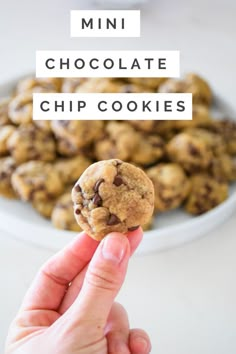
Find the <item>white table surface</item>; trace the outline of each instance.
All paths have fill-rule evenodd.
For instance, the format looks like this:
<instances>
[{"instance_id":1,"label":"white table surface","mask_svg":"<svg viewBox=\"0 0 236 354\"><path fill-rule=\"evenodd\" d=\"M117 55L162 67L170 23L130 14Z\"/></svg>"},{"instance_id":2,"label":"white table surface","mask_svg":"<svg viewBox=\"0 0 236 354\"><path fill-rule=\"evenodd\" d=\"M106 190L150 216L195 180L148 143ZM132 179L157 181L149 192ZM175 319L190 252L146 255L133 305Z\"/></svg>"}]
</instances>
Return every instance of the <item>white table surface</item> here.
<instances>
[{"instance_id":1,"label":"white table surface","mask_svg":"<svg viewBox=\"0 0 236 354\"><path fill-rule=\"evenodd\" d=\"M235 44L236 24L235 18L236 4L235 0L197 0L162 0L152 1L150 8L143 11L142 39L113 39L69 39L69 9L86 8L86 1L72 0L42 0L38 1L26 0L1 0L0 11L0 74L1 82L30 71L34 68L35 49L179 49L180 49L182 73L190 70L197 71L207 77L220 95L235 108L236 56ZM136 258L131 261L127 278L118 300L128 309L132 326L145 328L152 338L154 354L236 354L236 220L235 214L229 221L201 240L167 252ZM15 240L9 235L1 233L0 240L0 277L1 281L0 310L0 351L1 351L9 323L16 311L26 290L40 265L50 256L51 252Z\"/></svg>"}]
</instances>

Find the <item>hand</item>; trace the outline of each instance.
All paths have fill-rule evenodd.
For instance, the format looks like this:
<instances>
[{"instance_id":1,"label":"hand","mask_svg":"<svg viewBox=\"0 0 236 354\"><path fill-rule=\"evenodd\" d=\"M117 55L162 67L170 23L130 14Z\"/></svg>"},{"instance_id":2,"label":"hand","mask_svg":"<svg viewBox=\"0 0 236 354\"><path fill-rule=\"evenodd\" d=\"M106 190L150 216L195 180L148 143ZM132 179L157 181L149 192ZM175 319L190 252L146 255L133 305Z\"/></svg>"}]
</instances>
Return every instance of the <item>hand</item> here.
<instances>
[{"instance_id":1,"label":"hand","mask_svg":"<svg viewBox=\"0 0 236 354\"><path fill-rule=\"evenodd\" d=\"M127 237L118 233L112 233L99 243L89 237L85 233L81 233L70 245L53 257L43 266L25 297L19 312L12 324L9 331L6 347L6 354L109 354L148 354L151 349L150 341L146 333L141 329L130 330L127 314L122 305L113 302L121 287L125 277L130 256L138 246L142 238L142 232L140 227L137 231L128 232Z\"/></svg>"}]
</instances>

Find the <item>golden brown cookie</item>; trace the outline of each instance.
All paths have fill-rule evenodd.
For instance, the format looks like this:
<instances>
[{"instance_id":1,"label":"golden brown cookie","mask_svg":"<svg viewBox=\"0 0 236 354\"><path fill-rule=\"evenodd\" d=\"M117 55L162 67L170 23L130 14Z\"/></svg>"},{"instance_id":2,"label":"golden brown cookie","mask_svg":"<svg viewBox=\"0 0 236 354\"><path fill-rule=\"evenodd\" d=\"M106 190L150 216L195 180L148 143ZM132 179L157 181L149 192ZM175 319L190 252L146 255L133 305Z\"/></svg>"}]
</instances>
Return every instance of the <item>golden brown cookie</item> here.
<instances>
[{"instance_id":1,"label":"golden brown cookie","mask_svg":"<svg viewBox=\"0 0 236 354\"><path fill-rule=\"evenodd\" d=\"M224 183L214 180L211 176L203 174L192 176L191 181L191 191L185 206L186 211L191 214L195 215L199 215L204 213L212 209L222 203L228 196L228 184Z\"/></svg>"},{"instance_id":2,"label":"golden brown cookie","mask_svg":"<svg viewBox=\"0 0 236 354\"><path fill-rule=\"evenodd\" d=\"M87 158L82 155L79 155L74 157L65 159L65 158L57 160L54 165L56 170L58 171L62 180L66 185L74 183L90 165L92 162Z\"/></svg>"},{"instance_id":3,"label":"golden brown cookie","mask_svg":"<svg viewBox=\"0 0 236 354\"><path fill-rule=\"evenodd\" d=\"M177 208L181 205L188 195L190 191L190 184L189 179L186 175L183 169L180 165L172 163L164 163L153 167L147 170L147 174L152 181L154 185L155 195L155 209L162 212Z\"/></svg>"},{"instance_id":4,"label":"golden brown cookie","mask_svg":"<svg viewBox=\"0 0 236 354\"><path fill-rule=\"evenodd\" d=\"M140 93L153 92L153 90L146 86L129 83L126 82L122 80L117 79L103 78L90 78L80 84L75 91L75 92L80 93Z\"/></svg>"},{"instance_id":5,"label":"golden brown cookie","mask_svg":"<svg viewBox=\"0 0 236 354\"><path fill-rule=\"evenodd\" d=\"M33 123L36 127L46 132L47 133L52 133L51 122L50 120L34 120Z\"/></svg>"},{"instance_id":6,"label":"golden brown cookie","mask_svg":"<svg viewBox=\"0 0 236 354\"><path fill-rule=\"evenodd\" d=\"M164 141L160 136L156 135L150 135L140 134L139 144L132 155L131 160L134 164L139 164L137 165L145 166L150 165L156 162L165 155L165 145Z\"/></svg>"},{"instance_id":7,"label":"golden brown cookie","mask_svg":"<svg viewBox=\"0 0 236 354\"><path fill-rule=\"evenodd\" d=\"M212 152L214 156L219 156L226 152L226 145L224 141L220 135L212 132L208 130L200 128L192 128L194 129L189 129L185 130L185 132L194 138L196 138L203 141Z\"/></svg>"},{"instance_id":8,"label":"golden brown cookie","mask_svg":"<svg viewBox=\"0 0 236 354\"><path fill-rule=\"evenodd\" d=\"M60 91L61 85L61 79L57 78L42 78L28 77L19 81L16 87L16 94L29 93L38 93L42 92L55 93Z\"/></svg>"},{"instance_id":9,"label":"golden brown cookie","mask_svg":"<svg viewBox=\"0 0 236 354\"><path fill-rule=\"evenodd\" d=\"M192 135L185 132L178 134L171 139L167 145L166 149L169 157L171 161L175 162L181 165L187 172L192 173L198 172L204 170L208 168L213 157L213 152L203 139Z\"/></svg>"},{"instance_id":10,"label":"golden brown cookie","mask_svg":"<svg viewBox=\"0 0 236 354\"><path fill-rule=\"evenodd\" d=\"M11 121L13 123L17 125L26 124L30 123L32 121L33 107L33 97L31 93L23 93L14 97L10 102L8 108L8 114Z\"/></svg>"},{"instance_id":11,"label":"golden brown cookie","mask_svg":"<svg viewBox=\"0 0 236 354\"><path fill-rule=\"evenodd\" d=\"M14 172L12 176L12 184L14 189L22 200L25 201L35 202L40 200L44 200L53 199L62 194L64 186L59 174L51 164L40 161L30 161L19 166Z\"/></svg>"},{"instance_id":12,"label":"golden brown cookie","mask_svg":"<svg viewBox=\"0 0 236 354\"><path fill-rule=\"evenodd\" d=\"M178 130L182 130L188 128L204 127L208 127L212 122L212 119L209 108L207 106L198 104L199 105L193 105L193 115L192 120L178 120L174 122L175 128Z\"/></svg>"},{"instance_id":13,"label":"golden brown cookie","mask_svg":"<svg viewBox=\"0 0 236 354\"><path fill-rule=\"evenodd\" d=\"M138 146L140 138L140 135L127 123L120 123L113 121L109 121L105 128L105 136L103 137L95 143L95 155L98 160L104 160L109 159L116 158L128 161L130 160Z\"/></svg>"},{"instance_id":14,"label":"golden brown cookie","mask_svg":"<svg viewBox=\"0 0 236 354\"><path fill-rule=\"evenodd\" d=\"M128 122L130 124L138 130L142 132L153 134L156 133L160 135L164 138L168 137L174 128L174 121L170 121L152 120L133 120Z\"/></svg>"},{"instance_id":15,"label":"golden brown cookie","mask_svg":"<svg viewBox=\"0 0 236 354\"><path fill-rule=\"evenodd\" d=\"M236 180L236 158L235 160L232 156L225 154L221 155L213 158L211 162L208 170L209 174L213 176L216 180L223 182L231 182Z\"/></svg>"},{"instance_id":16,"label":"golden brown cookie","mask_svg":"<svg viewBox=\"0 0 236 354\"><path fill-rule=\"evenodd\" d=\"M117 81L109 78L90 78L84 82L77 88L75 92L78 93L117 93L120 87L117 83Z\"/></svg>"},{"instance_id":17,"label":"golden brown cookie","mask_svg":"<svg viewBox=\"0 0 236 354\"><path fill-rule=\"evenodd\" d=\"M140 85L144 87L146 87L154 91L157 91L158 87L164 82L166 81L166 78L139 78L133 77L135 78L127 78L126 80L131 83L136 85Z\"/></svg>"},{"instance_id":18,"label":"golden brown cookie","mask_svg":"<svg viewBox=\"0 0 236 354\"><path fill-rule=\"evenodd\" d=\"M76 91L84 82L88 80L87 78L65 78L62 83L61 92L66 93L72 93L76 92Z\"/></svg>"},{"instance_id":19,"label":"golden brown cookie","mask_svg":"<svg viewBox=\"0 0 236 354\"><path fill-rule=\"evenodd\" d=\"M193 104L203 104L209 106L212 102L212 93L211 89L206 81L202 78L195 74L191 73L186 75L183 79L169 79L159 86L159 93L192 93L193 97Z\"/></svg>"},{"instance_id":20,"label":"golden brown cookie","mask_svg":"<svg viewBox=\"0 0 236 354\"><path fill-rule=\"evenodd\" d=\"M81 227L78 224L75 219L74 214L73 203L71 199L71 193L65 193L58 199L55 206L54 206L51 218L53 224L57 229L68 230L77 232L82 231Z\"/></svg>"},{"instance_id":21,"label":"golden brown cookie","mask_svg":"<svg viewBox=\"0 0 236 354\"><path fill-rule=\"evenodd\" d=\"M8 108L10 101L10 99L8 98L1 98L0 101L0 127L11 123L11 122L8 115Z\"/></svg>"},{"instance_id":22,"label":"golden brown cookie","mask_svg":"<svg viewBox=\"0 0 236 354\"><path fill-rule=\"evenodd\" d=\"M217 121L213 121L210 127L210 129L217 133L221 135L226 145L227 151L228 153L232 155L236 155L236 122L233 120L225 119Z\"/></svg>"},{"instance_id":23,"label":"golden brown cookie","mask_svg":"<svg viewBox=\"0 0 236 354\"><path fill-rule=\"evenodd\" d=\"M17 166L13 158L11 157L3 157L5 158L0 158L0 195L3 196L7 198L16 198L16 195L13 188L11 184L11 177Z\"/></svg>"},{"instance_id":24,"label":"golden brown cookie","mask_svg":"<svg viewBox=\"0 0 236 354\"><path fill-rule=\"evenodd\" d=\"M75 215L78 223L89 235L97 240L101 240L106 235L110 232L115 231L124 233L136 229L140 225L146 224L152 216L154 204L154 191L152 183L145 173L141 169L129 164L116 159L97 162L89 167L82 175L73 189L72 194L72 199L74 203Z\"/></svg>"},{"instance_id":25,"label":"golden brown cookie","mask_svg":"<svg viewBox=\"0 0 236 354\"><path fill-rule=\"evenodd\" d=\"M142 225L141 224L143 231L148 231L152 229L153 227L153 223L154 219L153 215L148 222L146 224Z\"/></svg>"},{"instance_id":26,"label":"golden brown cookie","mask_svg":"<svg viewBox=\"0 0 236 354\"><path fill-rule=\"evenodd\" d=\"M104 122L98 120L92 121L81 121L77 120L69 121L61 120L59 121L52 121L52 128L53 132L56 137L57 141L57 148L59 153L65 156L74 156L78 154L81 150L97 140L103 135Z\"/></svg>"},{"instance_id":27,"label":"golden brown cookie","mask_svg":"<svg viewBox=\"0 0 236 354\"><path fill-rule=\"evenodd\" d=\"M52 135L41 130L36 127L32 124L23 125L13 132L7 142L7 147L15 161L20 164L21 163L32 160L51 161L55 160L56 154L56 144L54 140Z\"/></svg>"},{"instance_id":28,"label":"golden brown cookie","mask_svg":"<svg viewBox=\"0 0 236 354\"><path fill-rule=\"evenodd\" d=\"M16 129L13 125L7 125L0 127L0 156L4 156L9 154L9 151L7 145L8 140Z\"/></svg>"},{"instance_id":29,"label":"golden brown cookie","mask_svg":"<svg viewBox=\"0 0 236 354\"><path fill-rule=\"evenodd\" d=\"M35 210L42 216L48 219L50 219L54 208L56 204L57 200L57 198L47 198L49 199L41 200L42 199L37 200L37 199L32 201L32 205Z\"/></svg>"}]
</instances>

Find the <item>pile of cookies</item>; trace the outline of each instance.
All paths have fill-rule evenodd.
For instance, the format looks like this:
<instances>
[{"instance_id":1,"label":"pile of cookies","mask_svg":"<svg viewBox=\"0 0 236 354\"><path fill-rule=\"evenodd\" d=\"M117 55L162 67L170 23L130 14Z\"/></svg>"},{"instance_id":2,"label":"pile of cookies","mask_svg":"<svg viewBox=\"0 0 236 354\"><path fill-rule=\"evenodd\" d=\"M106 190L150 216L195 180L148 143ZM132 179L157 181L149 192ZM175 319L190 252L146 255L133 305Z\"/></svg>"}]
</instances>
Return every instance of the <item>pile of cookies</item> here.
<instances>
[{"instance_id":1,"label":"pile of cookies","mask_svg":"<svg viewBox=\"0 0 236 354\"><path fill-rule=\"evenodd\" d=\"M0 195L9 198L19 198L23 201L31 203L32 207L43 216L51 219L54 227L75 231L79 228L74 218L71 197L71 189L84 170L93 162L115 158L132 163L142 168L153 181L155 192L155 210L157 214L183 206L187 212L196 215L204 213L223 202L228 197L228 184L236 180L236 122L229 120L214 120L211 112L212 92L207 82L196 74L188 74L180 80L153 78L110 79L106 78L80 79L43 79L27 78L18 82L11 97L0 100ZM32 121L32 96L33 92L100 92L104 93L175 92L188 92L193 94L193 121L188 121L59 121Z\"/></svg>"}]
</instances>

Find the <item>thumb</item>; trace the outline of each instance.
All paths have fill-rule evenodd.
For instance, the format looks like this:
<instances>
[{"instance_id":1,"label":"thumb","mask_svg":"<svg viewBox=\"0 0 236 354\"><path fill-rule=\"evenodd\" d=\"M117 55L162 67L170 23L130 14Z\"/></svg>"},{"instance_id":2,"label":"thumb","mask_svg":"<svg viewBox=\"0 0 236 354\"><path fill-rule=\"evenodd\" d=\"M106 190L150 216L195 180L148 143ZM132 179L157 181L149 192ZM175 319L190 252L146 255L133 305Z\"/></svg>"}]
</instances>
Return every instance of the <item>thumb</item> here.
<instances>
[{"instance_id":1,"label":"thumb","mask_svg":"<svg viewBox=\"0 0 236 354\"><path fill-rule=\"evenodd\" d=\"M99 328L103 331L107 321L113 302L121 287L124 281L130 255L130 245L127 237L119 233L111 233L102 240L95 253L88 267L80 294L70 309L70 313L72 311L73 316L72 316L79 326L84 323L90 327L92 326Z\"/></svg>"}]
</instances>

